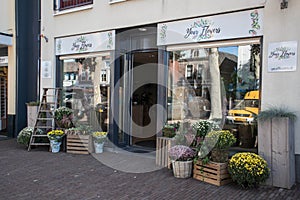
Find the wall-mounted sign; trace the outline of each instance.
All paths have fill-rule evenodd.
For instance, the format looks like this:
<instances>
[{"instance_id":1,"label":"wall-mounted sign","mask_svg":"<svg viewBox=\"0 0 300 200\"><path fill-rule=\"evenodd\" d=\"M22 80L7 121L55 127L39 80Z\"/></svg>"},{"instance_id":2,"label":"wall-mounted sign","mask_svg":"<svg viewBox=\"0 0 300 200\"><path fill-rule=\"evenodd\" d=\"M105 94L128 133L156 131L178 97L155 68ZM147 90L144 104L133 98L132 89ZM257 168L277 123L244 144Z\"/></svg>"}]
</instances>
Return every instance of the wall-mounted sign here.
<instances>
[{"instance_id":1,"label":"wall-mounted sign","mask_svg":"<svg viewBox=\"0 0 300 200\"><path fill-rule=\"evenodd\" d=\"M115 32L114 30L112 31L101 32L95 33L82 35L67 37L61 38L57 38L56 41L56 55L78 54L79 53L97 52L101 51L114 50L115 48Z\"/></svg>"},{"instance_id":2,"label":"wall-mounted sign","mask_svg":"<svg viewBox=\"0 0 300 200\"><path fill-rule=\"evenodd\" d=\"M286 42L270 43L268 47L268 72L275 72L292 71L296 71L297 63L297 41L288 41Z\"/></svg>"},{"instance_id":3,"label":"wall-mounted sign","mask_svg":"<svg viewBox=\"0 0 300 200\"><path fill-rule=\"evenodd\" d=\"M263 9L257 9L253 10L246 11L213 16L172 22L158 24L157 45L165 45L178 44L208 41L230 39L237 38L250 37L261 36L263 33Z\"/></svg>"},{"instance_id":4,"label":"wall-mounted sign","mask_svg":"<svg viewBox=\"0 0 300 200\"><path fill-rule=\"evenodd\" d=\"M8 64L8 56L1 56L0 59L0 64Z\"/></svg>"},{"instance_id":5,"label":"wall-mounted sign","mask_svg":"<svg viewBox=\"0 0 300 200\"><path fill-rule=\"evenodd\" d=\"M52 70L51 61L42 61L41 70L42 78L51 78L52 76Z\"/></svg>"}]
</instances>

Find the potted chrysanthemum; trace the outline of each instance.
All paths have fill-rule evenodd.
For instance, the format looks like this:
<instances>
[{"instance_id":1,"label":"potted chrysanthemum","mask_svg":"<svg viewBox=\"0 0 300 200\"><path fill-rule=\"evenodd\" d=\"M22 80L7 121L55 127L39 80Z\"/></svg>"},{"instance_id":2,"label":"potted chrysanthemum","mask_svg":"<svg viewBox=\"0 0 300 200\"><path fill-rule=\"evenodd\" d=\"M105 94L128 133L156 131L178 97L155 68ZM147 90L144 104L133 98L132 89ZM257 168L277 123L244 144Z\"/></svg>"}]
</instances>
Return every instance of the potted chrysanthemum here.
<instances>
[{"instance_id":1,"label":"potted chrysanthemum","mask_svg":"<svg viewBox=\"0 0 300 200\"><path fill-rule=\"evenodd\" d=\"M172 162L173 172L174 176L177 178L187 178L191 176L192 172L193 160L196 154L190 147L183 145L176 145L172 147L171 147L169 151L169 156Z\"/></svg>"},{"instance_id":2,"label":"potted chrysanthemum","mask_svg":"<svg viewBox=\"0 0 300 200\"><path fill-rule=\"evenodd\" d=\"M254 153L246 152L241 152L243 153L238 153L232 156L232 157L229 161L228 166L228 170L231 176L233 181L237 182L237 184L245 188L257 187L260 184L266 181L266 180L269 176L270 172L270 169L269 169L266 161L260 156Z\"/></svg>"},{"instance_id":3,"label":"potted chrysanthemum","mask_svg":"<svg viewBox=\"0 0 300 200\"><path fill-rule=\"evenodd\" d=\"M93 132L93 135L92 133L94 143L95 153L102 153L103 151L104 144L107 138L107 132L95 131L97 132Z\"/></svg>"},{"instance_id":4,"label":"potted chrysanthemum","mask_svg":"<svg viewBox=\"0 0 300 200\"><path fill-rule=\"evenodd\" d=\"M56 153L60 151L60 147L62 139L63 135L64 137L64 132L61 130L52 130L47 133L47 135L50 141L51 151L54 153Z\"/></svg>"}]
</instances>

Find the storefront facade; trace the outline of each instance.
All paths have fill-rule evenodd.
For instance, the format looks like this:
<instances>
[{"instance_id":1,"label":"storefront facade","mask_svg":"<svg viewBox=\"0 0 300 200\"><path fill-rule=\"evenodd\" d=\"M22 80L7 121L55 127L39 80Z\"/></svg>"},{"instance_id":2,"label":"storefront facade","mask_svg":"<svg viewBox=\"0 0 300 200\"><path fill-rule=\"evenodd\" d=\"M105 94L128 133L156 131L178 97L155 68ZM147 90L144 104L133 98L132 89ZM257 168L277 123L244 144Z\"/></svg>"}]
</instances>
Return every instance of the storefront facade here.
<instances>
[{"instance_id":1,"label":"storefront facade","mask_svg":"<svg viewBox=\"0 0 300 200\"><path fill-rule=\"evenodd\" d=\"M248 128L241 126L245 123L251 124L256 114L272 105L284 105L296 112L300 109L296 101L300 96L294 92L300 83L298 79L297 61L280 70L273 66L268 55L271 48L285 44L297 52L298 30L294 17L300 4L292 1L287 8L281 10L279 2L260 0L249 3L232 0L225 2L214 1L209 3L195 0L188 3L177 1L152 2L146 1L125 1L121 3L103 3L93 2L92 4L70 12L53 10L50 2L42 2L42 20L43 34L49 38L49 43L42 43L42 65L45 69L51 65L50 76L45 76L45 71L41 70L41 87L54 86L63 86L66 90L64 103L75 109L79 117L90 122L92 126L109 132L110 139L118 146L140 146L150 149L154 147L156 137L161 135L161 129L164 124L185 120L195 121L201 119L210 119L218 121L224 128L240 132ZM105 43L105 47L97 50L87 50L93 42L89 36L95 37L99 33L106 33L113 32L113 48L107 49L107 38L98 39L100 46ZM255 136L260 134L254 126L251 129L252 137L242 141L243 148L256 148L260 142ZM74 87L80 81L85 84L85 97L91 96L83 101L82 96L75 97L74 88L68 91L67 87ZM296 169L299 168L300 135L295 131L295 143ZM77 49L79 40L87 48L79 52L67 52L72 48ZM295 124L295 130L300 129L298 120ZM73 19L77 20L77 26L73 27ZM71 39L69 46L63 42ZM187 8L176 12L178 7ZM51 43L56 45L56 49L52 49ZM87 101L91 107L83 106ZM88 113L87 110L92 110L94 114ZM217 8L213 5L222 4ZM122 14L125 8L127 14ZM65 53L64 47L69 48ZM139 13L133 12L140 9Z\"/></svg>"}]
</instances>

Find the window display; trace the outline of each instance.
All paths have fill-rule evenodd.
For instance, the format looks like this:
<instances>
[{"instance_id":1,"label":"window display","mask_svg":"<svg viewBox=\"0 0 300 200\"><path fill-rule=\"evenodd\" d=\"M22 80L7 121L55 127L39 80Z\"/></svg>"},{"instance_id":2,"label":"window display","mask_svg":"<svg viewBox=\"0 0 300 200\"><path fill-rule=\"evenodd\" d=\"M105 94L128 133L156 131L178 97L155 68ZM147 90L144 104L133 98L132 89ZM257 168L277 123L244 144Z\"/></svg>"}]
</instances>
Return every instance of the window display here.
<instances>
[{"instance_id":1,"label":"window display","mask_svg":"<svg viewBox=\"0 0 300 200\"><path fill-rule=\"evenodd\" d=\"M79 125L83 124L92 126L96 130L107 131L108 129L109 118L108 114L109 104L109 92L110 86L109 84L110 58L109 54L103 54L102 56L71 59L65 59L63 62L63 68L64 78L63 82L64 96L63 101L66 106L74 110L75 122Z\"/></svg>"},{"instance_id":2,"label":"window display","mask_svg":"<svg viewBox=\"0 0 300 200\"><path fill-rule=\"evenodd\" d=\"M216 121L222 129L228 129L233 131L238 130L246 130L251 133L255 138L256 124L255 118L258 113L260 100L259 94L260 72L260 44L248 44L250 45L224 47L188 49L173 50L169 51L168 78L167 106L168 112L167 123L170 124L180 121L187 120L194 123L200 119ZM248 125L252 127L249 129L239 127ZM254 147L254 143L249 146ZM244 136L244 133L239 134Z\"/></svg>"}]
</instances>

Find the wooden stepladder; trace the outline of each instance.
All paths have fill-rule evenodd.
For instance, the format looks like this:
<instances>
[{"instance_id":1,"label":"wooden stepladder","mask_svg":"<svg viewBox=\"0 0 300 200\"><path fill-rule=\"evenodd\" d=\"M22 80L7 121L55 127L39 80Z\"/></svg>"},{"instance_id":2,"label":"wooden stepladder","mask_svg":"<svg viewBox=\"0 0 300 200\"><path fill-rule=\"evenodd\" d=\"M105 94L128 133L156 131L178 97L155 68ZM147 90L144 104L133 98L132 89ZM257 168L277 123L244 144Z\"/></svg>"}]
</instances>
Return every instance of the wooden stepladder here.
<instances>
[{"instance_id":1,"label":"wooden stepladder","mask_svg":"<svg viewBox=\"0 0 300 200\"><path fill-rule=\"evenodd\" d=\"M33 133L32 133L28 147L28 151L30 151L32 146L50 146L49 140L47 136L47 133L52 130L55 129L55 121L54 116L55 108L56 110L59 106L61 88L44 88L42 99L39 106L38 111L37 118L34 127Z\"/></svg>"}]
</instances>

